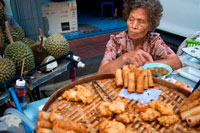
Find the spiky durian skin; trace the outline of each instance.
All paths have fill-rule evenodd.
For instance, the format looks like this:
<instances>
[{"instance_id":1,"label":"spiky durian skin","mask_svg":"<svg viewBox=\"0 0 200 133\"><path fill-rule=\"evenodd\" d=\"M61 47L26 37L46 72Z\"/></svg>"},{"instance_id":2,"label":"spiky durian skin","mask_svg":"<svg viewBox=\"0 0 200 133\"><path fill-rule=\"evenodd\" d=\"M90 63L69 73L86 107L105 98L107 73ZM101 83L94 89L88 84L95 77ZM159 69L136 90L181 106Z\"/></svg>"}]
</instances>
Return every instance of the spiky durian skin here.
<instances>
[{"instance_id":1,"label":"spiky durian skin","mask_svg":"<svg viewBox=\"0 0 200 133\"><path fill-rule=\"evenodd\" d=\"M12 60L11 60L7 58L4 58L0 59L0 82L2 82L11 78L15 76L16 72L15 67L15 65Z\"/></svg>"},{"instance_id":2,"label":"spiky durian skin","mask_svg":"<svg viewBox=\"0 0 200 133\"><path fill-rule=\"evenodd\" d=\"M44 46L49 54L55 57L63 56L64 55L68 53L69 49L68 41L67 41L65 37L60 34L56 34L58 33L54 34L53 34L49 36L45 42L45 45Z\"/></svg>"},{"instance_id":3,"label":"spiky durian skin","mask_svg":"<svg viewBox=\"0 0 200 133\"><path fill-rule=\"evenodd\" d=\"M25 59L24 70L27 71L35 67L34 57L30 47L22 42L18 41L16 42L15 42L7 46L4 53L4 57L11 59L15 64L17 73L19 73L21 69L22 65L22 60Z\"/></svg>"},{"instance_id":4,"label":"spiky durian skin","mask_svg":"<svg viewBox=\"0 0 200 133\"><path fill-rule=\"evenodd\" d=\"M30 47L36 43L34 40L28 38L24 38L20 40L22 42L30 46Z\"/></svg>"},{"instance_id":5,"label":"spiky durian skin","mask_svg":"<svg viewBox=\"0 0 200 133\"><path fill-rule=\"evenodd\" d=\"M8 29L10 29L10 33L14 42L22 40L24 38L25 34L22 28L17 26L12 26ZM10 43L6 34L5 41L6 43Z\"/></svg>"}]
</instances>

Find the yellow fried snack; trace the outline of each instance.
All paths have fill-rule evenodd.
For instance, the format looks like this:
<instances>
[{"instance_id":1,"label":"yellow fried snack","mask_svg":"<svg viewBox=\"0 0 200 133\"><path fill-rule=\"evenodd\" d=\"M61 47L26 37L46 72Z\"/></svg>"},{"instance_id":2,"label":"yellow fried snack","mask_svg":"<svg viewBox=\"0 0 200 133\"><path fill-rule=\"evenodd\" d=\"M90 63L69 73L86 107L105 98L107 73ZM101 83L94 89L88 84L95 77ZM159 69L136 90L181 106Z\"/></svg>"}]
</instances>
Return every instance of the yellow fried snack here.
<instances>
[{"instance_id":1,"label":"yellow fried snack","mask_svg":"<svg viewBox=\"0 0 200 133\"><path fill-rule=\"evenodd\" d=\"M115 121L104 120L104 121L99 124L99 129L100 133L125 133L126 131L125 125L123 123Z\"/></svg>"},{"instance_id":2,"label":"yellow fried snack","mask_svg":"<svg viewBox=\"0 0 200 133\"><path fill-rule=\"evenodd\" d=\"M170 115L174 114L173 107L169 104L162 102L164 101L157 100L156 101L152 101L149 103L151 108L152 108L159 111L162 115Z\"/></svg>"},{"instance_id":3,"label":"yellow fried snack","mask_svg":"<svg viewBox=\"0 0 200 133\"><path fill-rule=\"evenodd\" d=\"M76 85L74 89L67 90L63 93L62 97L65 98L70 101L82 101L84 103L88 103L88 104L92 102L94 97L94 95L91 90L90 88L85 87L81 85Z\"/></svg>"},{"instance_id":4,"label":"yellow fried snack","mask_svg":"<svg viewBox=\"0 0 200 133\"><path fill-rule=\"evenodd\" d=\"M94 97L94 95L91 90L92 89L79 85L76 86L77 90L77 98L79 99L84 103L88 103L89 104L93 101Z\"/></svg>"},{"instance_id":5,"label":"yellow fried snack","mask_svg":"<svg viewBox=\"0 0 200 133\"><path fill-rule=\"evenodd\" d=\"M38 112L38 120L47 120L48 122L50 114L51 113L46 112L42 110Z\"/></svg>"},{"instance_id":6,"label":"yellow fried snack","mask_svg":"<svg viewBox=\"0 0 200 133\"><path fill-rule=\"evenodd\" d=\"M50 129L42 128L37 128L36 133L52 133L54 132Z\"/></svg>"},{"instance_id":7,"label":"yellow fried snack","mask_svg":"<svg viewBox=\"0 0 200 133\"><path fill-rule=\"evenodd\" d=\"M114 112L112 113L120 114L124 112L125 112L126 106L127 108L127 103L123 102L125 101L120 100L116 100L112 102L111 103L109 106L110 111Z\"/></svg>"},{"instance_id":8,"label":"yellow fried snack","mask_svg":"<svg viewBox=\"0 0 200 133\"><path fill-rule=\"evenodd\" d=\"M112 110L111 112L109 108L110 102L101 102L97 109L99 113L99 115L100 117L105 116L112 116L113 115Z\"/></svg>"},{"instance_id":9,"label":"yellow fried snack","mask_svg":"<svg viewBox=\"0 0 200 133\"><path fill-rule=\"evenodd\" d=\"M38 127L43 128L51 129L52 127L52 125L50 121L44 120L39 120L37 123L37 128L40 128Z\"/></svg>"},{"instance_id":10,"label":"yellow fried snack","mask_svg":"<svg viewBox=\"0 0 200 133\"><path fill-rule=\"evenodd\" d=\"M62 97L65 98L70 101L79 101L78 97L77 96L77 91L73 89L69 89L71 90L67 90L63 93Z\"/></svg>"},{"instance_id":11,"label":"yellow fried snack","mask_svg":"<svg viewBox=\"0 0 200 133\"><path fill-rule=\"evenodd\" d=\"M158 118L157 119L161 125L163 125L167 127L175 123L179 120L179 117L176 115L171 115L169 116L162 116Z\"/></svg>"},{"instance_id":12,"label":"yellow fried snack","mask_svg":"<svg viewBox=\"0 0 200 133\"><path fill-rule=\"evenodd\" d=\"M122 70L120 69L116 69L115 72L115 81L117 86L122 86L123 84L123 79Z\"/></svg>"},{"instance_id":13,"label":"yellow fried snack","mask_svg":"<svg viewBox=\"0 0 200 133\"><path fill-rule=\"evenodd\" d=\"M115 119L120 122L128 124L129 123L133 121L134 114L133 113L125 112L126 113L119 114L115 116Z\"/></svg>"},{"instance_id":14,"label":"yellow fried snack","mask_svg":"<svg viewBox=\"0 0 200 133\"><path fill-rule=\"evenodd\" d=\"M140 114L141 118L145 121L151 121L156 120L157 117L160 117L160 113L157 111L151 108L148 108L145 112L141 112Z\"/></svg>"}]
</instances>

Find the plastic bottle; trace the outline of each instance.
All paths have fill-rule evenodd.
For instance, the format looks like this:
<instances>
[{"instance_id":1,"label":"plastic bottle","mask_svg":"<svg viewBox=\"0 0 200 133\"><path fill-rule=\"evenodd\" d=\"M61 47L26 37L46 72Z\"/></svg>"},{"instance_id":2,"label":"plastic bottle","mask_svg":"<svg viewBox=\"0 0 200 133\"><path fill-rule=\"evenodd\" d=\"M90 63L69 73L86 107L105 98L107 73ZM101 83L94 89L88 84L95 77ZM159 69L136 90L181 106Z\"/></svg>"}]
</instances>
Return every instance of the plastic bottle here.
<instances>
[{"instance_id":1,"label":"plastic bottle","mask_svg":"<svg viewBox=\"0 0 200 133\"><path fill-rule=\"evenodd\" d=\"M16 84L14 88L14 90L18 99L20 104L22 108L26 107L27 103L26 98L26 90L27 92L26 87L26 81L22 79L18 79L17 81L16 79Z\"/></svg>"}]
</instances>

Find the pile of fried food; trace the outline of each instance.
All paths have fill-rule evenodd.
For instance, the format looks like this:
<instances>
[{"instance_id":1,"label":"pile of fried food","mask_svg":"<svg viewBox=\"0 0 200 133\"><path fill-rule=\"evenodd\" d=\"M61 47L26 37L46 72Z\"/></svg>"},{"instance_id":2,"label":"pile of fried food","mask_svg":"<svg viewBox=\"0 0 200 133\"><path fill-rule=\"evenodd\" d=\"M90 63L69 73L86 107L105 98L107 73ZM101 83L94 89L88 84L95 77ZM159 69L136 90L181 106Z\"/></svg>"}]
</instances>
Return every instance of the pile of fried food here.
<instances>
[{"instance_id":1,"label":"pile of fried food","mask_svg":"<svg viewBox=\"0 0 200 133\"><path fill-rule=\"evenodd\" d=\"M191 127L193 127L200 124L200 90L196 89L185 101L183 105L181 106L179 110L181 115L182 120L186 120L188 125Z\"/></svg>"},{"instance_id":2,"label":"pile of fried food","mask_svg":"<svg viewBox=\"0 0 200 133\"><path fill-rule=\"evenodd\" d=\"M136 110L136 108L128 106L126 99L121 99L119 98L111 102L101 102L97 109L99 117L103 117L105 118L99 125L99 129L100 133L109 133L112 131L116 132L125 133L126 132L126 128L125 124L128 124L133 122ZM155 100L150 102L148 108L139 113L141 114L139 115L143 121L146 121L151 122L155 120L158 120L159 123L164 126L167 127L177 122L178 122L179 118L178 115L175 115L173 108L170 104L165 103L159 100Z\"/></svg>"},{"instance_id":3,"label":"pile of fried food","mask_svg":"<svg viewBox=\"0 0 200 133\"><path fill-rule=\"evenodd\" d=\"M144 89L148 89L149 87L153 87L154 85L151 72L150 69L143 70L145 69L143 68L135 68L137 67L133 64L129 64L131 65L125 65L121 68L123 69L116 69L115 74L115 81L117 86L123 86L123 87L128 89L126 90L130 93L136 92L141 93L143 93Z\"/></svg>"},{"instance_id":4,"label":"pile of fried food","mask_svg":"<svg viewBox=\"0 0 200 133\"><path fill-rule=\"evenodd\" d=\"M128 105L126 99L117 98L117 99L111 102L101 102L97 109L99 114L98 113L99 117L103 117L107 118L103 120L99 125L99 129L100 133L112 133L110 132L117 133L125 133L126 131L126 126L123 124L127 124L133 122L134 114L134 112L130 109L127 108Z\"/></svg>"},{"instance_id":5,"label":"pile of fried food","mask_svg":"<svg viewBox=\"0 0 200 133\"><path fill-rule=\"evenodd\" d=\"M145 121L151 121L149 122L156 120L158 120L160 124L165 126L167 127L177 122L179 119L178 115L175 115L174 110L173 112L173 108L170 104L164 103L165 102L158 100L154 100L156 101L151 101L149 104L150 108L148 108L143 112L140 113L141 118Z\"/></svg>"},{"instance_id":6,"label":"pile of fried food","mask_svg":"<svg viewBox=\"0 0 200 133\"><path fill-rule=\"evenodd\" d=\"M94 99L94 95L91 89L87 87L81 85L77 85L72 89L66 90L61 97L58 98L58 100L60 100L65 99L69 101L82 101L83 103L90 104L93 100Z\"/></svg>"},{"instance_id":7,"label":"pile of fried food","mask_svg":"<svg viewBox=\"0 0 200 133\"><path fill-rule=\"evenodd\" d=\"M68 117L63 117L63 116L56 113L52 112L39 111L38 115L37 128L36 132L39 133L77 133L75 132L81 133L85 133L87 132L86 128L82 125L74 122L67 118Z\"/></svg>"}]
</instances>

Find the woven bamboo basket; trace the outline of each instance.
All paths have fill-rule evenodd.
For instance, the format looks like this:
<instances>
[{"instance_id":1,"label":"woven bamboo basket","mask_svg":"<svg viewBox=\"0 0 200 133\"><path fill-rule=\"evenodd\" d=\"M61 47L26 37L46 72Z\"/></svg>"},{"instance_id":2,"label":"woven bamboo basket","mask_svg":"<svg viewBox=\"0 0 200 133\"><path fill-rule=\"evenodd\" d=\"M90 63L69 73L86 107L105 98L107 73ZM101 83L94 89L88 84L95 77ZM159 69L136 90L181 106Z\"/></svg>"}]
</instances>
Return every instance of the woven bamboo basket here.
<instances>
[{"instance_id":1,"label":"woven bamboo basket","mask_svg":"<svg viewBox=\"0 0 200 133\"><path fill-rule=\"evenodd\" d=\"M51 96L43 108L43 110L49 112L53 111L69 118L73 121L78 123L82 123L87 126L89 131L93 133L98 132L98 126L101 121L97 114L97 108L101 101L102 101L100 97L93 88L95 97L91 104L84 104L81 102L72 102L65 100L57 100L62 95L64 91L68 89L72 89L76 85L80 85L86 86L92 88L92 82L90 81L96 80L100 85L113 99L117 98L119 93L122 88L117 87L115 84L114 75L108 74L104 74L106 75L89 76L76 81L70 83L66 85L58 90L53 94ZM140 118L139 113L135 112L135 114L133 122L129 124L126 124L126 131L129 132L145 133L148 132L182 132L195 131L198 127L190 128L185 121L181 121L181 117L178 122L168 127L163 127L165 126L160 125L158 121L149 122L145 122ZM190 94L191 93L182 88L164 80L157 78L153 78L155 84L154 88L162 90L162 92L159 99L166 103L170 103L173 107L175 113L179 115L179 107ZM137 102L128 98L128 106L134 107ZM104 93L99 91L103 95L105 99L109 100Z\"/></svg>"}]
</instances>

